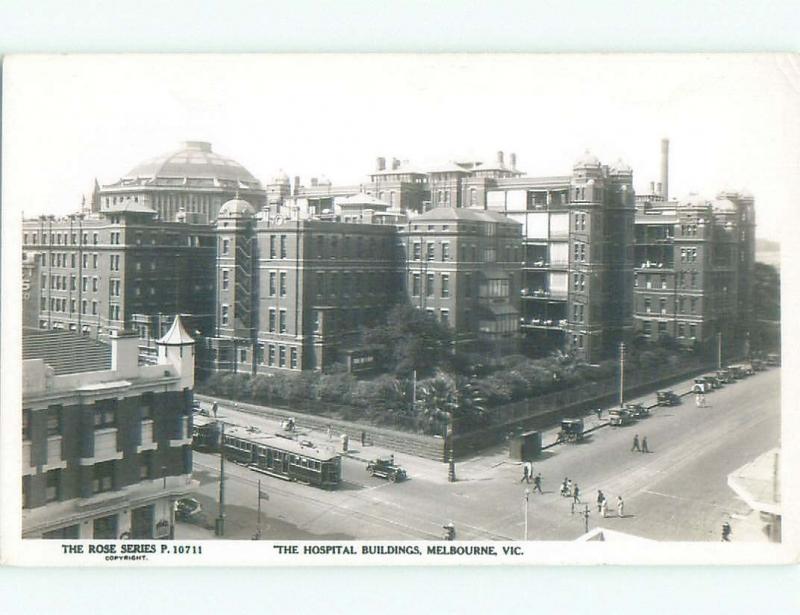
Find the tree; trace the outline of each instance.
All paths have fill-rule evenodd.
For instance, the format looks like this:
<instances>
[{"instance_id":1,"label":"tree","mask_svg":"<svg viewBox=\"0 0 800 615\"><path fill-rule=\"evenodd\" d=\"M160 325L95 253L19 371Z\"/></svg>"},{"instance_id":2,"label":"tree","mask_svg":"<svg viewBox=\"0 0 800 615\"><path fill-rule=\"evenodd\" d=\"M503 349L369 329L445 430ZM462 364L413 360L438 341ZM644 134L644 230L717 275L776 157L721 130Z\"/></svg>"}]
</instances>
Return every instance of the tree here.
<instances>
[{"instance_id":1,"label":"tree","mask_svg":"<svg viewBox=\"0 0 800 615\"><path fill-rule=\"evenodd\" d=\"M390 311L386 324L375 328L365 334L365 343L376 348L380 354L386 358L386 367L398 375L407 374L414 370L421 376L432 374L436 368L448 367L451 363L453 342L451 330L430 316L408 304L399 304Z\"/></svg>"}]
</instances>

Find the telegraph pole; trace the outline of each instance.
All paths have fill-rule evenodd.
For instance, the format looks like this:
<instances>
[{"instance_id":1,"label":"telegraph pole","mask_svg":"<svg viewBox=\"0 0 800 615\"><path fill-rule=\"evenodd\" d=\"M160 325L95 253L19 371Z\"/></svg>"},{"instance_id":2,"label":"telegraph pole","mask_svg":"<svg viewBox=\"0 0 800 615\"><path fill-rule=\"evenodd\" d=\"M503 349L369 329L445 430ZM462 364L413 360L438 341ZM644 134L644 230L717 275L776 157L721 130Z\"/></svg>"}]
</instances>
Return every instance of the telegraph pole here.
<instances>
[{"instance_id":1,"label":"telegraph pole","mask_svg":"<svg viewBox=\"0 0 800 615\"><path fill-rule=\"evenodd\" d=\"M528 542L528 515L529 503L530 489L526 488L524 492L524 540Z\"/></svg>"},{"instance_id":2,"label":"telegraph pole","mask_svg":"<svg viewBox=\"0 0 800 615\"><path fill-rule=\"evenodd\" d=\"M717 333L718 349L718 370L722 370L722 333L721 331Z\"/></svg>"},{"instance_id":3,"label":"telegraph pole","mask_svg":"<svg viewBox=\"0 0 800 615\"><path fill-rule=\"evenodd\" d=\"M624 397L624 361L625 345L622 341L619 346L619 405L621 409L623 407Z\"/></svg>"},{"instance_id":4,"label":"telegraph pole","mask_svg":"<svg viewBox=\"0 0 800 615\"><path fill-rule=\"evenodd\" d=\"M589 529L589 509L588 504L585 504L584 510L582 514L584 518L585 532L586 533L588 533Z\"/></svg>"},{"instance_id":5,"label":"telegraph pole","mask_svg":"<svg viewBox=\"0 0 800 615\"><path fill-rule=\"evenodd\" d=\"M224 453L224 430L225 426L224 422L220 422L220 438L219 442L220 458L220 471L219 494L219 512L215 526L215 536L224 536Z\"/></svg>"}]
</instances>

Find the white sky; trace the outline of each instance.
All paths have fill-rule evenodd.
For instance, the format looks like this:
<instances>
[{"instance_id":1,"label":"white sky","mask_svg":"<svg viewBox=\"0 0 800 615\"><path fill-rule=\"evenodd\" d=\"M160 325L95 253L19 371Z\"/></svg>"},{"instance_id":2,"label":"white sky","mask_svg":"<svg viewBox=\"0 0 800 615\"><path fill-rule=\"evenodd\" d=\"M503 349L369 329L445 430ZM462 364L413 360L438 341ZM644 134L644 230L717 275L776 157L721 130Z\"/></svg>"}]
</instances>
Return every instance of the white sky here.
<instances>
[{"instance_id":1,"label":"white sky","mask_svg":"<svg viewBox=\"0 0 800 615\"><path fill-rule=\"evenodd\" d=\"M5 58L3 98L3 206L29 215L70 213L79 207L81 195L90 191L94 176L102 183L114 181L144 159L174 150L185 140L211 140L214 151L239 161L264 183L280 169L303 178L325 175L337 184L361 182L374 167L375 156L395 157L422 164L470 156L493 158L497 149L517 153L518 167L532 175L564 175L587 147L608 165L621 157L633 167L636 190L642 192L659 179L660 138L671 138L670 195L679 197L695 191L710 197L723 188L748 189L756 196L758 236L775 239L795 225L794 203L798 188L800 66L796 57L756 55L522 56L511 55L351 56L37 56Z\"/></svg>"}]
</instances>

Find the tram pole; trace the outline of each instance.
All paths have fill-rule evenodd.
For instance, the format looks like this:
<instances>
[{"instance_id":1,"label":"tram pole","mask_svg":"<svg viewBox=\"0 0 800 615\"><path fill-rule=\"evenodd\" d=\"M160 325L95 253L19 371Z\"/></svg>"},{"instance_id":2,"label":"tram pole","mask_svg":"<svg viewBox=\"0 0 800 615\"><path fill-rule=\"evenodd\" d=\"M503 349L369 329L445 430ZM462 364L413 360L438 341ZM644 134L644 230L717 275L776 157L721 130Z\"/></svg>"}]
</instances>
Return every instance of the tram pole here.
<instances>
[{"instance_id":1,"label":"tram pole","mask_svg":"<svg viewBox=\"0 0 800 615\"><path fill-rule=\"evenodd\" d=\"M258 483L258 494L257 517L257 527L255 539L258 540L261 538L261 501L262 497L261 488L261 481L259 478Z\"/></svg>"},{"instance_id":2,"label":"tram pole","mask_svg":"<svg viewBox=\"0 0 800 615\"><path fill-rule=\"evenodd\" d=\"M624 361L625 345L622 341L619 346L619 407L622 408L624 401Z\"/></svg>"},{"instance_id":3,"label":"tram pole","mask_svg":"<svg viewBox=\"0 0 800 615\"><path fill-rule=\"evenodd\" d=\"M221 421L219 448L220 450L220 472L219 495L219 512L215 526L215 536L224 536L224 459L224 432L225 424Z\"/></svg>"}]
</instances>

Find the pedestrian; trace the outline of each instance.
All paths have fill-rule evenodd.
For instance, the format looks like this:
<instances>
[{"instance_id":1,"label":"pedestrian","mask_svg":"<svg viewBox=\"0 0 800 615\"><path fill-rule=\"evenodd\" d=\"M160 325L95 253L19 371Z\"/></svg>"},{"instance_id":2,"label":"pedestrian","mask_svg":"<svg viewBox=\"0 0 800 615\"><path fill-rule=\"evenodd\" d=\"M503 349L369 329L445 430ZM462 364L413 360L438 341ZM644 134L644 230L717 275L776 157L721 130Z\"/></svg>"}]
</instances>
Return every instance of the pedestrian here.
<instances>
[{"instance_id":1,"label":"pedestrian","mask_svg":"<svg viewBox=\"0 0 800 615\"><path fill-rule=\"evenodd\" d=\"M569 490L569 480L566 476L563 482L562 481L561 490L561 495L564 496L569 495L570 491Z\"/></svg>"},{"instance_id":2,"label":"pedestrian","mask_svg":"<svg viewBox=\"0 0 800 615\"><path fill-rule=\"evenodd\" d=\"M601 510L602 504L605 500L605 497L601 490L598 490L597 499L597 504L598 512L602 511Z\"/></svg>"},{"instance_id":3,"label":"pedestrian","mask_svg":"<svg viewBox=\"0 0 800 615\"><path fill-rule=\"evenodd\" d=\"M702 392L699 396L700 400L700 407L706 408L706 399L704 394Z\"/></svg>"},{"instance_id":4,"label":"pedestrian","mask_svg":"<svg viewBox=\"0 0 800 615\"><path fill-rule=\"evenodd\" d=\"M722 533L721 540L726 542L730 542L731 531L731 527L728 522L724 522L722 526Z\"/></svg>"},{"instance_id":5,"label":"pedestrian","mask_svg":"<svg viewBox=\"0 0 800 615\"><path fill-rule=\"evenodd\" d=\"M525 482L529 484L530 484L530 477L528 463L526 462L524 463L523 464L523 476L520 482Z\"/></svg>"},{"instance_id":6,"label":"pedestrian","mask_svg":"<svg viewBox=\"0 0 800 615\"><path fill-rule=\"evenodd\" d=\"M332 426L329 424L327 427L327 437L329 441L332 439Z\"/></svg>"},{"instance_id":7,"label":"pedestrian","mask_svg":"<svg viewBox=\"0 0 800 615\"><path fill-rule=\"evenodd\" d=\"M602 416L602 408L599 408L595 410L596 416L597 414L598 421L600 421Z\"/></svg>"},{"instance_id":8,"label":"pedestrian","mask_svg":"<svg viewBox=\"0 0 800 615\"><path fill-rule=\"evenodd\" d=\"M541 486L541 474L539 473L538 472L534 478L534 491L538 491L540 494L544 494L543 493Z\"/></svg>"},{"instance_id":9,"label":"pedestrian","mask_svg":"<svg viewBox=\"0 0 800 615\"><path fill-rule=\"evenodd\" d=\"M573 503L580 503L579 490L578 484L576 482L573 487Z\"/></svg>"},{"instance_id":10,"label":"pedestrian","mask_svg":"<svg viewBox=\"0 0 800 615\"><path fill-rule=\"evenodd\" d=\"M361 432L361 445L363 448L366 444L366 433L363 429Z\"/></svg>"},{"instance_id":11,"label":"pedestrian","mask_svg":"<svg viewBox=\"0 0 800 615\"><path fill-rule=\"evenodd\" d=\"M639 443L639 438L638 434L635 434L632 445L631 450L632 451L637 451L641 452L641 449Z\"/></svg>"},{"instance_id":12,"label":"pedestrian","mask_svg":"<svg viewBox=\"0 0 800 615\"><path fill-rule=\"evenodd\" d=\"M624 516L624 504L623 500L621 496L618 496L617 501L617 506L618 516L621 518L625 517Z\"/></svg>"},{"instance_id":13,"label":"pedestrian","mask_svg":"<svg viewBox=\"0 0 800 615\"><path fill-rule=\"evenodd\" d=\"M641 448L641 452L644 453L648 453L650 452L648 448L647 438L645 435L642 439Z\"/></svg>"},{"instance_id":14,"label":"pedestrian","mask_svg":"<svg viewBox=\"0 0 800 615\"><path fill-rule=\"evenodd\" d=\"M701 406L701 395L698 391L695 396L696 406L696 407L700 408Z\"/></svg>"},{"instance_id":15,"label":"pedestrian","mask_svg":"<svg viewBox=\"0 0 800 615\"><path fill-rule=\"evenodd\" d=\"M607 500L604 498L601 504L600 512L603 518L607 518L608 508Z\"/></svg>"},{"instance_id":16,"label":"pedestrian","mask_svg":"<svg viewBox=\"0 0 800 615\"><path fill-rule=\"evenodd\" d=\"M215 400L212 405L212 412L214 416L214 418L217 418L218 406L218 404Z\"/></svg>"}]
</instances>

